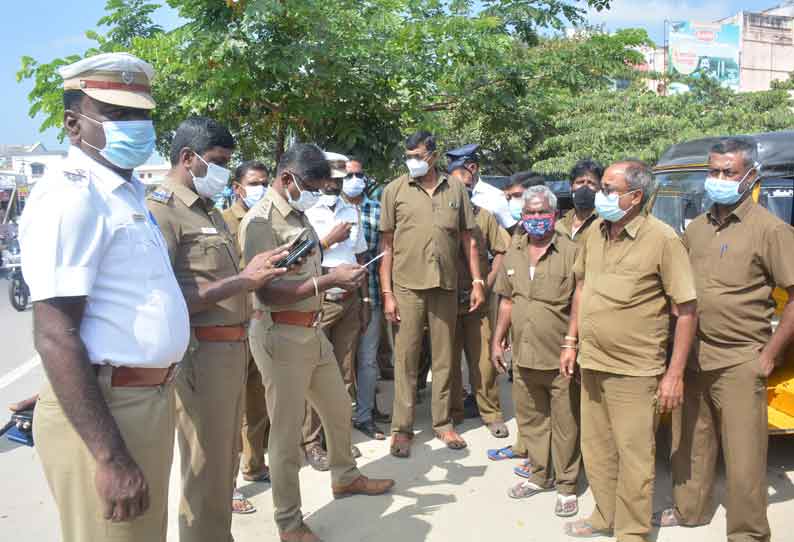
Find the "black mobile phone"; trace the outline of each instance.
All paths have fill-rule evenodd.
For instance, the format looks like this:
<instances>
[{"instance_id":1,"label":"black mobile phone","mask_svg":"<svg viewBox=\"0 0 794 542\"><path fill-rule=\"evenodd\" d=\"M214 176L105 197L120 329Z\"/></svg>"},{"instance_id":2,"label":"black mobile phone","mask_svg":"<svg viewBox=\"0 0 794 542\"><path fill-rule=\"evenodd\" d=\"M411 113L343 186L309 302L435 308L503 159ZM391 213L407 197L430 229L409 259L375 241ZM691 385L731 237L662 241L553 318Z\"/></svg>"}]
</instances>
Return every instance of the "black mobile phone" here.
<instances>
[{"instance_id":1,"label":"black mobile phone","mask_svg":"<svg viewBox=\"0 0 794 542\"><path fill-rule=\"evenodd\" d=\"M286 257L279 261L276 265L277 268L289 267L301 258L309 253L317 244L316 240L312 239L306 239L293 248Z\"/></svg>"}]
</instances>

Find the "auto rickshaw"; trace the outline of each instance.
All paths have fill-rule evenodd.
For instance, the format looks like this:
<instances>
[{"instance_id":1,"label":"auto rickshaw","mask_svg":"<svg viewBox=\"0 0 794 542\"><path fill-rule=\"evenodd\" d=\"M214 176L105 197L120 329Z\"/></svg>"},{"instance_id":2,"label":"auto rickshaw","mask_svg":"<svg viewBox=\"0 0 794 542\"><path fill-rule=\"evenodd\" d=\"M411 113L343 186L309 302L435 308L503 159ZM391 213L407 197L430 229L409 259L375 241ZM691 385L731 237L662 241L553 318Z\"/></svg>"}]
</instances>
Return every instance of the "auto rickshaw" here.
<instances>
[{"instance_id":1,"label":"auto rickshaw","mask_svg":"<svg viewBox=\"0 0 794 542\"><path fill-rule=\"evenodd\" d=\"M711 204L704 188L708 167L708 153L711 147L723 138L711 137L686 142L672 146L663 154L653 170L658 187L651 210L656 217L664 221L681 234L693 219L709 209ZM788 224L792 224L794 201L794 131L781 131L742 136L730 136L748 140L757 145L760 168L760 181L755 186L751 197ZM794 434L794 346L789 346L784 361L770 376L767 389L768 407L768 422L770 434ZM777 288L772 295L777 304L776 315L772 323L774 328L788 299L786 292Z\"/></svg>"}]
</instances>

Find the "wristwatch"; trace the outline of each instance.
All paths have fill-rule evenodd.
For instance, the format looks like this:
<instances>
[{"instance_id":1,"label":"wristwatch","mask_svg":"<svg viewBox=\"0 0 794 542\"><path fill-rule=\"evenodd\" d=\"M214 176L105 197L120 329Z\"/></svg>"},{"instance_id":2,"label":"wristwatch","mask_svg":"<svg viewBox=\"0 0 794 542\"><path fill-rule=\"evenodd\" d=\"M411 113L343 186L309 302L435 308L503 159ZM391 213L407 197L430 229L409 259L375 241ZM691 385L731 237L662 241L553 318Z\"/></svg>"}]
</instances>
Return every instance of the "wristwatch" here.
<instances>
[{"instance_id":1,"label":"wristwatch","mask_svg":"<svg viewBox=\"0 0 794 542\"><path fill-rule=\"evenodd\" d=\"M482 279L474 279L472 282L473 286L475 284L479 284L483 286L484 288L485 284L485 281Z\"/></svg>"}]
</instances>

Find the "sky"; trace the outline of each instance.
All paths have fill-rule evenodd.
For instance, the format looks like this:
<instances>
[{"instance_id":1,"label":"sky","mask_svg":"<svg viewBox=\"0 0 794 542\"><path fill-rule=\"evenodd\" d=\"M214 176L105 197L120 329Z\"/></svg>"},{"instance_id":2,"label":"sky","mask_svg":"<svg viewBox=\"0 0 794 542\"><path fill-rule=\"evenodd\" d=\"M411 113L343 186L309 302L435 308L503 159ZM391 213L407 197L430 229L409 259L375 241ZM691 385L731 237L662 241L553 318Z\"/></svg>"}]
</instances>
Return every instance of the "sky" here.
<instances>
[{"instance_id":1,"label":"sky","mask_svg":"<svg viewBox=\"0 0 794 542\"><path fill-rule=\"evenodd\" d=\"M58 130L52 129L40 134L41 119L31 119L28 115L29 104L27 96L33 85L30 80L17 83L16 74L20 66L20 58L26 54L41 62L73 54L80 54L94 44L84 36L86 30L97 29L96 23L104 14L105 0L78 0L74 2L59 0L3 0L3 16L0 26L0 83L3 89L0 105L0 144L30 144L40 141L50 150L66 147L57 140ZM710 21L734 14L741 10L758 11L780 4L783 0L614 0L612 9L605 12L590 12L589 17L590 23L603 24L610 30L632 27L644 27L658 44L663 42L665 19L678 20ZM167 29L173 28L180 23L175 10L165 7L154 14L155 22Z\"/></svg>"}]
</instances>

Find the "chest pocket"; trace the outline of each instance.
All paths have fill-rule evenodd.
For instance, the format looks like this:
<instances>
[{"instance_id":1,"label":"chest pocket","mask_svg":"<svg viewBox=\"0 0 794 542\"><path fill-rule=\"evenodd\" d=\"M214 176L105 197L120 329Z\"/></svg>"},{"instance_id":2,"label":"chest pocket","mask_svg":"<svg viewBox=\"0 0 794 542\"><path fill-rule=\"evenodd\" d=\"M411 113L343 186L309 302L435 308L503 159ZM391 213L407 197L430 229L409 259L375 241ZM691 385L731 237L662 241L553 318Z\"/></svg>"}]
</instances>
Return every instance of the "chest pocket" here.
<instances>
[{"instance_id":1,"label":"chest pocket","mask_svg":"<svg viewBox=\"0 0 794 542\"><path fill-rule=\"evenodd\" d=\"M216 272L222 270L235 269L234 259L229 245L230 241L221 235L210 235L198 233L184 234L183 241L185 247L183 264L190 269L195 271Z\"/></svg>"},{"instance_id":2,"label":"chest pocket","mask_svg":"<svg viewBox=\"0 0 794 542\"><path fill-rule=\"evenodd\" d=\"M593 281L593 288L604 299L614 304L623 305L627 304L632 298L639 277L634 275L628 274L604 273Z\"/></svg>"},{"instance_id":3,"label":"chest pocket","mask_svg":"<svg viewBox=\"0 0 794 542\"><path fill-rule=\"evenodd\" d=\"M433 203L433 211L435 224L439 227L451 231L458 231L459 227L458 218L459 214L459 210L457 206L451 207L452 203L442 198L441 200Z\"/></svg>"},{"instance_id":4,"label":"chest pocket","mask_svg":"<svg viewBox=\"0 0 794 542\"><path fill-rule=\"evenodd\" d=\"M532 298L541 301L551 304L565 304L570 300L573 292L574 281L572 276L550 270L536 269L534 278L531 282Z\"/></svg>"},{"instance_id":5,"label":"chest pocket","mask_svg":"<svg viewBox=\"0 0 794 542\"><path fill-rule=\"evenodd\" d=\"M116 265L127 276L131 273L138 277L148 279L160 277L166 273L166 258L155 231L152 231L146 222L132 221L121 225L117 228L106 256L107 262Z\"/></svg>"}]
</instances>

